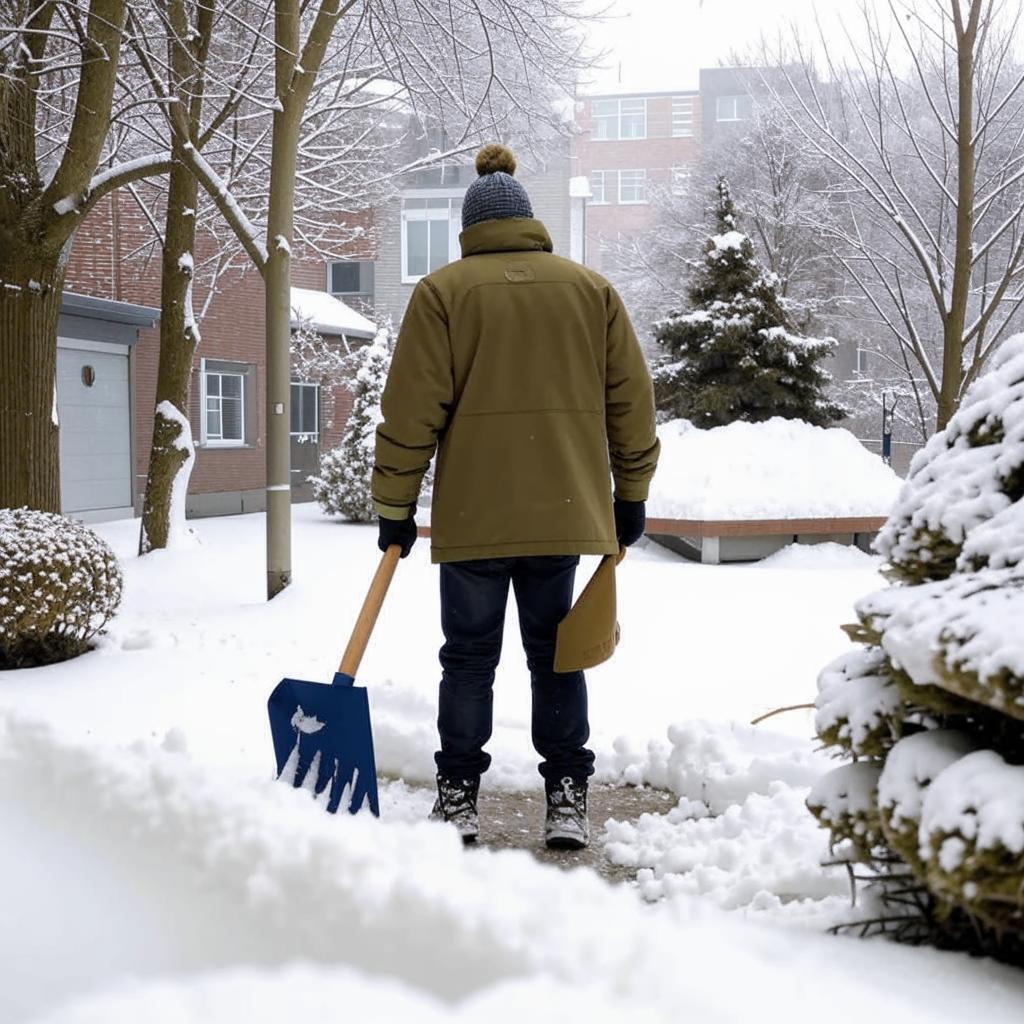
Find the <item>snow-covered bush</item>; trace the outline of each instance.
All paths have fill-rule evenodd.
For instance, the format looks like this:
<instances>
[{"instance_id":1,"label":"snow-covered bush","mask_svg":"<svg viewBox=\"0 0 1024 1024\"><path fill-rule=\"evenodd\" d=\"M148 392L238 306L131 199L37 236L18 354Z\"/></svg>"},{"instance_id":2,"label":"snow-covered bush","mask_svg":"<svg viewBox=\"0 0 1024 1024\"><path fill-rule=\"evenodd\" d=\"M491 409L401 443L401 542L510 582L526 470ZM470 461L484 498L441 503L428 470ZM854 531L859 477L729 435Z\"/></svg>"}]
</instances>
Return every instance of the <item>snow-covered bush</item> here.
<instances>
[{"instance_id":1,"label":"snow-covered bush","mask_svg":"<svg viewBox=\"0 0 1024 1024\"><path fill-rule=\"evenodd\" d=\"M947 428L916 457L893 514L878 540L893 586L860 600L849 636L865 648L827 666L819 681L816 726L819 738L840 757L854 759L823 778L807 803L812 812L868 869L885 911L876 919L884 930L992 954L1024 966L1024 627L1024 334L1006 341L990 373L974 384ZM874 807L864 807L865 785L851 785L878 773Z\"/></svg>"},{"instance_id":2,"label":"snow-covered bush","mask_svg":"<svg viewBox=\"0 0 1024 1024\"><path fill-rule=\"evenodd\" d=\"M75 657L90 648L92 638L103 628L119 606L122 593L122 574L114 552L99 536L83 525L56 514L22 509L0 509L0 668L16 668L47 664Z\"/></svg>"},{"instance_id":3,"label":"snow-covered bush","mask_svg":"<svg viewBox=\"0 0 1024 1024\"><path fill-rule=\"evenodd\" d=\"M375 430L381 419L380 402L390 366L391 355L388 347L386 330L381 330L371 344L362 349L353 384L353 405L340 445L322 456L319 475L309 478L315 500L319 502L325 514L338 515L355 522L366 522L375 518L371 494L371 476L374 462Z\"/></svg>"}]
</instances>

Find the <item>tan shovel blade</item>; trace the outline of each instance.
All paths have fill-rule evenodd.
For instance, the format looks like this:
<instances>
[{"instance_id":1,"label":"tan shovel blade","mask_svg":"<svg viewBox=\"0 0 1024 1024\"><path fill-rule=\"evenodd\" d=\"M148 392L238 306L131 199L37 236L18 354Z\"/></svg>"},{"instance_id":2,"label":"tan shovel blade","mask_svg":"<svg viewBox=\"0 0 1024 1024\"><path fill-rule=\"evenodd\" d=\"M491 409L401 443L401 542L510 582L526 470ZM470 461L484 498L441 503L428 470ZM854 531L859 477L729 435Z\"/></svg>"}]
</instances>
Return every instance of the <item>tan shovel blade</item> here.
<instances>
[{"instance_id":1,"label":"tan shovel blade","mask_svg":"<svg viewBox=\"0 0 1024 1024\"><path fill-rule=\"evenodd\" d=\"M624 547L617 555L606 555L601 562L574 605L559 625L557 631L554 670L561 673L579 671L599 665L611 657L618 643L620 633L617 621L615 566L626 556Z\"/></svg>"}]
</instances>

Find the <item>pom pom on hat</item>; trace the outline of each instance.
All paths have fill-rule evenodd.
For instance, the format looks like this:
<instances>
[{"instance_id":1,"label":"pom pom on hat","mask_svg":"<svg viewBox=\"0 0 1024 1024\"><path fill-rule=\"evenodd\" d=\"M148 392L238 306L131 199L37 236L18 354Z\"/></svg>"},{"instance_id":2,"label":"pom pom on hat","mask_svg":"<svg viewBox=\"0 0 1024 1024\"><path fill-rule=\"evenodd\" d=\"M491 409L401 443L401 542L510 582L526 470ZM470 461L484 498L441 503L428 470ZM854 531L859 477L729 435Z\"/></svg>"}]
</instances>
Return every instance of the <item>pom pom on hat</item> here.
<instances>
[{"instance_id":1,"label":"pom pom on hat","mask_svg":"<svg viewBox=\"0 0 1024 1024\"><path fill-rule=\"evenodd\" d=\"M495 143L486 145L480 149L475 159L475 165L478 175L482 176L498 172L503 172L514 176L517 165L514 155L505 145Z\"/></svg>"}]
</instances>

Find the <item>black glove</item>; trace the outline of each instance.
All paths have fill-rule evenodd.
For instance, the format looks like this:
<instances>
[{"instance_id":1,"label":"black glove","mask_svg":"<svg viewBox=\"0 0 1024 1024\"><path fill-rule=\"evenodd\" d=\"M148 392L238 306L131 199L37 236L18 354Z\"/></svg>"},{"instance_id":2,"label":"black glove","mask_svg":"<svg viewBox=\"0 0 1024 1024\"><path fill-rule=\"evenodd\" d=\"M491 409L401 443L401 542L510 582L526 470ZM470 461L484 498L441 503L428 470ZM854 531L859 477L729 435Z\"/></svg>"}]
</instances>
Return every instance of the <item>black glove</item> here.
<instances>
[{"instance_id":1,"label":"black glove","mask_svg":"<svg viewBox=\"0 0 1024 1024\"><path fill-rule=\"evenodd\" d=\"M417 538L417 527L414 519L411 514L408 518L400 520L379 517L379 531L378 546L381 551L386 551L391 546L396 544L401 547L401 557L406 558Z\"/></svg>"},{"instance_id":2,"label":"black glove","mask_svg":"<svg viewBox=\"0 0 1024 1024\"><path fill-rule=\"evenodd\" d=\"M635 543L644 533L646 519L645 510L645 501L630 501L616 497L614 501L614 515L617 539L621 547L628 547Z\"/></svg>"}]
</instances>

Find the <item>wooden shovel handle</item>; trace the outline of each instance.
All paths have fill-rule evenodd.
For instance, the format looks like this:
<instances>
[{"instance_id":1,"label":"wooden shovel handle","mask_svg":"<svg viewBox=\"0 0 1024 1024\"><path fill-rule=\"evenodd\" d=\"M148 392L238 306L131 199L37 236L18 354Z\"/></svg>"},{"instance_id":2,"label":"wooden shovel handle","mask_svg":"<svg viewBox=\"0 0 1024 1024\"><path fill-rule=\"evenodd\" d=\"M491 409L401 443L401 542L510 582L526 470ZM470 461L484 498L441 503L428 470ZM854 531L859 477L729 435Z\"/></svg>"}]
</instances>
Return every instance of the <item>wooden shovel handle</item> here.
<instances>
[{"instance_id":1,"label":"wooden shovel handle","mask_svg":"<svg viewBox=\"0 0 1024 1024\"><path fill-rule=\"evenodd\" d=\"M396 544L390 546L383 555L370 586L339 667L339 672L355 678L401 555L401 546Z\"/></svg>"}]
</instances>

